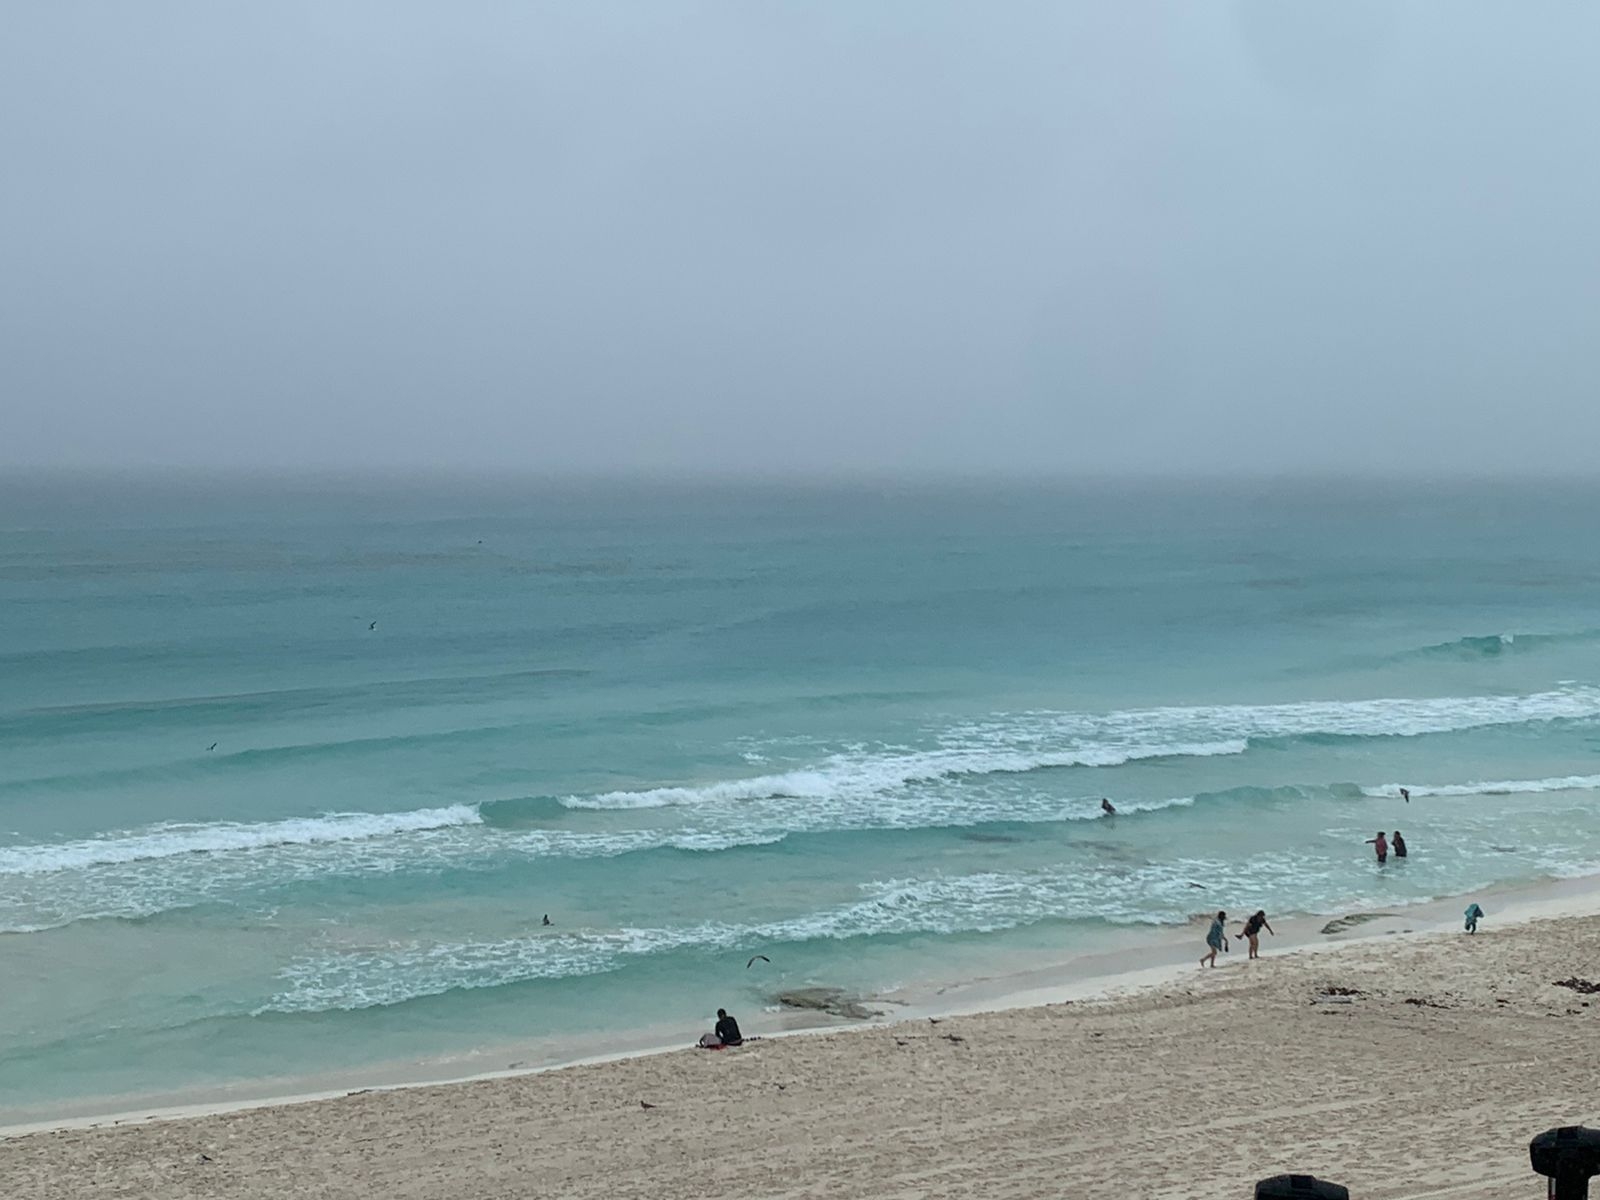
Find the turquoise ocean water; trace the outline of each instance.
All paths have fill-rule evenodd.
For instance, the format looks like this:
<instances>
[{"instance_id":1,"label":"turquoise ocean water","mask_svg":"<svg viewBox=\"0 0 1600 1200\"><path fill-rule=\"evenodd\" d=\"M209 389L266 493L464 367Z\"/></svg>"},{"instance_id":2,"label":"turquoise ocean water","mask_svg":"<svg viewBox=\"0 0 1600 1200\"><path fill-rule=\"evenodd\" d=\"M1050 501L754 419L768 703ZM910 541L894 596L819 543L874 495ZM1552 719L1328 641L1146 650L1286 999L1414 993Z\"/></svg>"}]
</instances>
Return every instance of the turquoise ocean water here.
<instances>
[{"instance_id":1,"label":"turquoise ocean water","mask_svg":"<svg viewBox=\"0 0 1600 1200\"><path fill-rule=\"evenodd\" d=\"M95 484L57 480L0 487L0 1111L31 1115L87 1098L181 1091L248 1079L301 1077L653 1025L696 1034L719 1003L755 1023L774 986L824 982L868 991L952 980L1177 924L1208 903L1287 914L1405 903L1501 883L1600 871L1600 488L1451 485L725 487L412 483ZM1399 825L1413 856L1380 872L1362 839ZM1123 814L1098 820L1101 795Z\"/></svg>"}]
</instances>

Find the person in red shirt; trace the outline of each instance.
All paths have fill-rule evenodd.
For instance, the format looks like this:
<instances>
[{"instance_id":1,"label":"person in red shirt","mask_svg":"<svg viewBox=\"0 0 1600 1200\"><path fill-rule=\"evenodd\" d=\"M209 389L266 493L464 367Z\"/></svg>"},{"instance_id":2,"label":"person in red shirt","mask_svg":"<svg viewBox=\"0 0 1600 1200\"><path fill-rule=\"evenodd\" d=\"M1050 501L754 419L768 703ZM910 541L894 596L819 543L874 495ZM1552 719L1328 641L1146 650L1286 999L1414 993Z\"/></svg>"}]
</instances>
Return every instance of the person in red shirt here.
<instances>
[{"instance_id":1,"label":"person in red shirt","mask_svg":"<svg viewBox=\"0 0 1600 1200\"><path fill-rule=\"evenodd\" d=\"M1379 830L1374 839L1368 839L1365 844L1373 844L1375 848L1378 864L1385 864L1388 856L1388 843L1384 832Z\"/></svg>"}]
</instances>

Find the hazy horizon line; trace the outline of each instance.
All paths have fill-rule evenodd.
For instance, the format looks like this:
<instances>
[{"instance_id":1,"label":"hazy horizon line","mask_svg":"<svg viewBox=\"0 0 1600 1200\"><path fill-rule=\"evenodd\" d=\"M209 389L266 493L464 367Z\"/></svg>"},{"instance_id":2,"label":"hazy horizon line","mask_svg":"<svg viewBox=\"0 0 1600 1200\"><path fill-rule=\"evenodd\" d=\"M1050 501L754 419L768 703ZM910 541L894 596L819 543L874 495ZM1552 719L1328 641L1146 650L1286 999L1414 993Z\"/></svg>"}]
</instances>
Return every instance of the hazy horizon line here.
<instances>
[{"instance_id":1,"label":"hazy horizon line","mask_svg":"<svg viewBox=\"0 0 1600 1200\"><path fill-rule=\"evenodd\" d=\"M1043 487L1121 483L1236 484L1431 484L1549 484L1600 483L1600 473L1576 468L1533 472L1440 467L1405 470L1358 468L1345 470L1297 468L1175 471L1139 468L1058 471L914 468L896 469L839 468L819 469L777 468L765 470L581 469L568 470L449 464L267 464L211 468L194 464L0 464L0 485L95 481L134 484L292 483L322 485L436 482L460 484L507 485L781 486L1008 485Z\"/></svg>"}]
</instances>

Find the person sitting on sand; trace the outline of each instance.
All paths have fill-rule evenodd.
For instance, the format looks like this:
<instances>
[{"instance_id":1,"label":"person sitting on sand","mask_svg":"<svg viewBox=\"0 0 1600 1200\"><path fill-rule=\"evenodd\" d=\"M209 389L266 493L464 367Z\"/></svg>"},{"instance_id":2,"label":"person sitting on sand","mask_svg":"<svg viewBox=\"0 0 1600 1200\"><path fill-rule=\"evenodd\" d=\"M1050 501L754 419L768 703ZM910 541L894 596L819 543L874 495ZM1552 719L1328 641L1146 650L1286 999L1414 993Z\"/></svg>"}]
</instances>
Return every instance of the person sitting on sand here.
<instances>
[{"instance_id":1,"label":"person sitting on sand","mask_svg":"<svg viewBox=\"0 0 1600 1200\"><path fill-rule=\"evenodd\" d=\"M715 1028L715 1035L723 1046L737 1046L742 1044L743 1038L737 1021L724 1010L719 1008L716 1013L718 1018Z\"/></svg>"},{"instance_id":2,"label":"person sitting on sand","mask_svg":"<svg viewBox=\"0 0 1600 1200\"><path fill-rule=\"evenodd\" d=\"M728 1014L725 1009L718 1008L717 1013L718 1018L713 1032L702 1035L698 1043L700 1048L717 1049L742 1045L743 1039L737 1021Z\"/></svg>"},{"instance_id":3,"label":"person sitting on sand","mask_svg":"<svg viewBox=\"0 0 1600 1200\"><path fill-rule=\"evenodd\" d=\"M1217 952L1227 950L1227 938L1225 932L1225 925L1226 915L1225 911L1218 911L1211 925L1206 938L1206 943L1210 949L1208 955L1204 956L1199 960L1202 968L1209 964L1214 968Z\"/></svg>"},{"instance_id":4,"label":"person sitting on sand","mask_svg":"<svg viewBox=\"0 0 1600 1200\"><path fill-rule=\"evenodd\" d=\"M1113 804L1106 798L1102 798L1100 805L1103 814L1110 816L1116 816L1117 810Z\"/></svg>"},{"instance_id":5,"label":"person sitting on sand","mask_svg":"<svg viewBox=\"0 0 1600 1200\"><path fill-rule=\"evenodd\" d=\"M1479 919L1485 915L1480 906L1475 902L1468 906L1465 912L1465 928L1466 932L1475 934Z\"/></svg>"},{"instance_id":6,"label":"person sitting on sand","mask_svg":"<svg viewBox=\"0 0 1600 1200\"><path fill-rule=\"evenodd\" d=\"M1384 831L1379 830L1374 839L1368 839L1365 844L1373 844L1375 847L1377 860L1380 865L1386 863L1388 852L1388 845Z\"/></svg>"},{"instance_id":7,"label":"person sitting on sand","mask_svg":"<svg viewBox=\"0 0 1600 1200\"><path fill-rule=\"evenodd\" d=\"M1394 856L1398 859L1407 857L1407 847L1400 831L1396 829L1393 833L1391 840Z\"/></svg>"},{"instance_id":8,"label":"person sitting on sand","mask_svg":"<svg viewBox=\"0 0 1600 1200\"><path fill-rule=\"evenodd\" d=\"M1264 910L1259 910L1248 918L1241 930L1241 936L1248 940L1249 948L1248 959L1258 959L1258 940L1260 931L1264 928L1267 932L1275 934L1267 920Z\"/></svg>"}]
</instances>

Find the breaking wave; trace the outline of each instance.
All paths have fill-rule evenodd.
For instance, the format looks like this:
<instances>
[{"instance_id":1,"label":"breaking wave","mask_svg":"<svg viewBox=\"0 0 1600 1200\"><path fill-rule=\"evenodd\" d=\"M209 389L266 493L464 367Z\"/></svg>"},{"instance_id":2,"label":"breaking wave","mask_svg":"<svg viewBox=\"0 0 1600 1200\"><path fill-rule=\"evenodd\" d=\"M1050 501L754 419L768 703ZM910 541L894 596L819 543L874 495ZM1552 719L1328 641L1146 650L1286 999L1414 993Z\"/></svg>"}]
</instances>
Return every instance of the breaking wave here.
<instances>
[{"instance_id":1,"label":"breaking wave","mask_svg":"<svg viewBox=\"0 0 1600 1200\"><path fill-rule=\"evenodd\" d=\"M475 805L459 805L394 813L338 813L260 823L231 822L158 825L145 830L65 843L0 847L0 875L29 875L198 854L351 841L481 823L483 818Z\"/></svg>"},{"instance_id":2,"label":"breaking wave","mask_svg":"<svg viewBox=\"0 0 1600 1200\"><path fill-rule=\"evenodd\" d=\"M1494 658L1562 646L1567 646L1600 641L1600 629L1552 633L1506 633L1468 636L1399 652L1389 661L1402 662L1419 659L1471 661Z\"/></svg>"},{"instance_id":3,"label":"breaking wave","mask_svg":"<svg viewBox=\"0 0 1600 1200\"><path fill-rule=\"evenodd\" d=\"M1474 782L1458 784L1426 785L1403 785L1395 783L1363 788L1363 793L1370 797L1396 797L1402 785L1406 787L1412 797L1453 797L1483 795L1504 795L1600 789L1600 775L1587 775L1528 780Z\"/></svg>"},{"instance_id":4,"label":"breaking wave","mask_svg":"<svg viewBox=\"0 0 1600 1200\"><path fill-rule=\"evenodd\" d=\"M665 787L561 798L562 805L575 809L621 810L769 799L832 799L869 796L919 782L964 776L1024 773L1055 768L1117 766L1140 760L1171 757L1199 757L1242 754L1249 748L1243 739L1210 742L1118 748L1090 747L1046 753L946 750L874 756L835 756L817 768L695 786Z\"/></svg>"},{"instance_id":5,"label":"breaking wave","mask_svg":"<svg viewBox=\"0 0 1600 1200\"><path fill-rule=\"evenodd\" d=\"M862 884L860 900L791 918L744 925L716 922L670 927L542 932L496 941L394 943L302 957L279 973L284 987L256 1013L307 1013L385 1007L442 994L612 972L646 958L681 952L701 954L771 952L778 970L785 969L778 948L828 940L991 933L1058 919L1114 924L1183 925L1197 901L1192 879L1202 876L1219 890L1248 879L1248 894L1278 912L1290 897L1317 900L1312 882L1321 878L1325 864L1306 854L1280 854L1237 861L1143 862L1131 870L1116 862L1088 868L1003 871L918 879L889 879Z\"/></svg>"},{"instance_id":6,"label":"breaking wave","mask_svg":"<svg viewBox=\"0 0 1600 1200\"><path fill-rule=\"evenodd\" d=\"M940 732L937 750L838 754L815 767L730 780L562 797L561 804L574 809L626 810L774 799L830 800L880 795L913 783L952 777L1022 773L1045 769L1114 767L1141 760L1245 754L1253 741L1302 737L1411 737L1495 726L1600 716L1600 688L1574 687L1531 695L1303 702L1277 705L1224 705L1127 710L1103 715L1066 712L1030 712L959 724Z\"/></svg>"}]
</instances>

